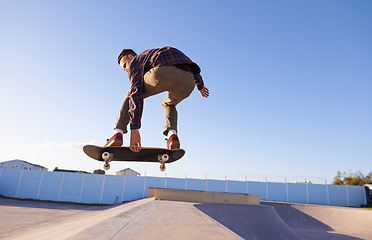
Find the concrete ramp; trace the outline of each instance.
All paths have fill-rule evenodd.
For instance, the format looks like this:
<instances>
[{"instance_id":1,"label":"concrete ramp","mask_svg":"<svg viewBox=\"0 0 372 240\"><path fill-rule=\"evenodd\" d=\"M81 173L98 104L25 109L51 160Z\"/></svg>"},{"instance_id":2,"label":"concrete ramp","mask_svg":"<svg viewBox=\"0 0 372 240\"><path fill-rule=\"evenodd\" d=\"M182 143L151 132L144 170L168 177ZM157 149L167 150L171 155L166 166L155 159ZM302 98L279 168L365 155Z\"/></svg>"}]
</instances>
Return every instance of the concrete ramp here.
<instances>
[{"instance_id":1,"label":"concrete ramp","mask_svg":"<svg viewBox=\"0 0 372 240\"><path fill-rule=\"evenodd\" d=\"M372 210L368 209L355 208L351 207L340 207L319 205L288 203L266 202L262 202L263 205L274 207L279 215L287 225L300 235L306 239L315 239L320 240L333 239L337 240L349 239L353 240L366 239L372 239Z\"/></svg>"},{"instance_id":2,"label":"concrete ramp","mask_svg":"<svg viewBox=\"0 0 372 240\"><path fill-rule=\"evenodd\" d=\"M141 239L145 240L166 239L172 240L177 239L222 239L241 239L239 236L199 211L192 203L169 201L153 201L145 208L140 210L132 217L130 221L123 222L122 219L127 213L123 213L119 215L114 219L110 219L100 223L76 235L72 239L123 239L136 240ZM113 229L110 226L121 221L121 227ZM103 229L106 229L107 235L102 235ZM104 238L97 238L99 236Z\"/></svg>"},{"instance_id":3,"label":"concrete ramp","mask_svg":"<svg viewBox=\"0 0 372 240\"><path fill-rule=\"evenodd\" d=\"M369 226L372 221L372 210L339 207L303 204L295 204L264 202L259 206L226 205L214 204L196 204L195 207L205 214L212 218L244 239L258 239L267 240L286 239L290 240L294 239L325 240L359 240L363 239L372 240L372 230Z\"/></svg>"}]
</instances>

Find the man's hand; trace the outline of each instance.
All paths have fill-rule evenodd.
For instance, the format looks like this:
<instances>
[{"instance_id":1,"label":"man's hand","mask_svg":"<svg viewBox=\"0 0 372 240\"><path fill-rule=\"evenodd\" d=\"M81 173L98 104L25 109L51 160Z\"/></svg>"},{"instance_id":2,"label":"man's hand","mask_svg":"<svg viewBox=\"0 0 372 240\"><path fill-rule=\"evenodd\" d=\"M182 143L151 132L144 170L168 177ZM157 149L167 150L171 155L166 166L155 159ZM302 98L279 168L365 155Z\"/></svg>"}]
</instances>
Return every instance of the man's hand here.
<instances>
[{"instance_id":1,"label":"man's hand","mask_svg":"<svg viewBox=\"0 0 372 240\"><path fill-rule=\"evenodd\" d=\"M206 89L205 85L201 91L200 89L200 92L203 98L208 98L209 96L209 91L207 87Z\"/></svg>"},{"instance_id":2,"label":"man's hand","mask_svg":"<svg viewBox=\"0 0 372 240\"><path fill-rule=\"evenodd\" d=\"M130 143L130 147L131 151L135 152L139 152L141 149L141 141L139 129L132 129L131 132Z\"/></svg>"}]
</instances>

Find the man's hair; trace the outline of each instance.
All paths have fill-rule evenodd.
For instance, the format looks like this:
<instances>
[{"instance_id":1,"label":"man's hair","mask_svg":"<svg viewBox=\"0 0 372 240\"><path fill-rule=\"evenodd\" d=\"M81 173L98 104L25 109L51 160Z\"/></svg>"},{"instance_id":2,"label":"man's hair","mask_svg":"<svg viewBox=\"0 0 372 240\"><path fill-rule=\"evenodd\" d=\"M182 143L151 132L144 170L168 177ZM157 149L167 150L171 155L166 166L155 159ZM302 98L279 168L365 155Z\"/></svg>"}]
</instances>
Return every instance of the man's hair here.
<instances>
[{"instance_id":1,"label":"man's hair","mask_svg":"<svg viewBox=\"0 0 372 240\"><path fill-rule=\"evenodd\" d=\"M127 55L132 54L130 55L136 56L137 54L131 49L123 49L121 53L119 54L118 59L118 64L120 64L120 62L121 58L122 58Z\"/></svg>"}]
</instances>

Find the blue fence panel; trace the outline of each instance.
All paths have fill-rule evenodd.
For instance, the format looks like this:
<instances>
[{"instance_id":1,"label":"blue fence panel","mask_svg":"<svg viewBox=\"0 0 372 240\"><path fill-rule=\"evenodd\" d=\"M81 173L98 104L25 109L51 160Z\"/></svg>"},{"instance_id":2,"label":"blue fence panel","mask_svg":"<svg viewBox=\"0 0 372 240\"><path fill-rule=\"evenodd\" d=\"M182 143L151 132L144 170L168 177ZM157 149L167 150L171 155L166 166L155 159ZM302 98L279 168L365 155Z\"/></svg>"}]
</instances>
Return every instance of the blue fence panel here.
<instances>
[{"instance_id":1,"label":"blue fence panel","mask_svg":"<svg viewBox=\"0 0 372 240\"><path fill-rule=\"evenodd\" d=\"M166 187L170 189L185 189L185 179L173 178L167 178L167 180Z\"/></svg>"},{"instance_id":2,"label":"blue fence panel","mask_svg":"<svg viewBox=\"0 0 372 240\"><path fill-rule=\"evenodd\" d=\"M82 183L84 174L82 173L65 173L63 178L63 182L61 190L61 192L59 200L63 202L79 202L80 195L82 188Z\"/></svg>"},{"instance_id":3,"label":"blue fence panel","mask_svg":"<svg viewBox=\"0 0 372 240\"><path fill-rule=\"evenodd\" d=\"M366 205L367 203L366 196L365 187L359 186L348 186L349 200L349 202L350 206L359 207L362 205Z\"/></svg>"},{"instance_id":4,"label":"blue fence panel","mask_svg":"<svg viewBox=\"0 0 372 240\"><path fill-rule=\"evenodd\" d=\"M286 184L284 183L280 183L268 182L268 200L273 201L277 201L286 202L287 200L287 195Z\"/></svg>"},{"instance_id":5,"label":"blue fence panel","mask_svg":"<svg viewBox=\"0 0 372 240\"><path fill-rule=\"evenodd\" d=\"M206 182L205 180L195 179L188 179L186 180L187 182L187 190L192 190L205 191L206 186Z\"/></svg>"},{"instance_id":6,"label":"blue fence panel","mask_svg":"<svg viewBox=\"0 0 372 240\"><path fill-rule=\"evenodd\" d=\"M17 198L26 199L36 199L37 197L42 171L38 171L24 170L22 173L22 177L20 181Z\"/></svg>"},{"instance_id":7,"label":"blue fence panel","mask_svg":"<svg viewBox=\"0 0 372 240\"><path fill-rule=\"evenodd\" d=\"M41 182L40 190L38 199L41 200L58 201L59 194L60 190L63 173L59 172L50 172L44 171L43 178Z\"/></svg>"},{"instance_id":8,"label":"blue fence panel","mask_svg":"<svg viewBox=\"0 0 372 240\"><path fill-rule=\"evenodd\" d=\"M302 203L307 203L307 184L289 183L288 184L288 196L289 202Z\"/></svg>"},{"instance_id":9,"label":"blue fence panel","mask_svg":"<svg viewBox=\"0 0 372 240\"><path fill-rule=\"evenodd\" d=\"M82 190L81 203L90 204L99 203L101 202L101 198L103 182L104 175L92 174L85 174L83 188Z\"/></svg>"},{"instance_id":10,"label":"blue fence panel","mask_svg":"<svg viewBox=\"0 0 372 240\"><path fill-rule=\"evenodd\" d=\"M248 194L259 195L260 200L265 200L267 199L266 192L266 183L264 182L262 182L248 181Z\"/></svg>"},{"instance_id":11,"label":"blue fence panel","mask_svg":"<svg viewBox=\"0 0 372 240\"><path fill-rule=\"evenodd\" d=\"M309 196L309 203L312 204L328 205L327 191L327 187L326 185L314 184L308 184Z\"/></svg>"},{"instance_id":12,"label":"blue fence panel","mask_svg":"<svg viewBox=\"0 0 372 240\"><path fill-rule=\"evenodd\" d=\"M17 190L20 177L22 170L18 169L4 168L1 169L0 184L0 194L6 197L15 197L16 195Z\"/></svg>"},{"instance_id":13,"label":"blue fence panel","mask_svg":"<svg viewBox=\"0 0 372 240\"><path fill-rule=\"evenodd\" d=\"M165 188L168 182L168 179L164 178L152 177L148 177L144 178L146 179L146 190L148 187L157 188Z\"/></svg>"},{"instance_id":14,"label":"blue fence panel","mask_svg":"<svg viewBox=\"0 0 372 240\"><path fill-rule=\"evenodd\" d=\"M207 180L207 185L206 185L208 193L209 192L226 192L226 183L225 181L215 180Z\"/></svg>"},{"instance_id":15,"label":"blue fence panel","mask_svg":"<svg viewBox=\"0 0 372 240\"><path fill-rule=\"evenodd\" d=\"M347 197L346 186L342 185L329 185L328 190L329 188L329 191L330 205L337 206L348 206Z\"/></svg>"},{"instance_id":16,"label":"blue fence panel","mask_svg":"<svg viewBox=\"0 0 372 240\"><path fill-rule=\"evenodd\" d=\"M231 180L227 181L227 192L232 193L239 193L246 194L246 188L247 182L239 181L229 181ZM224 182L226 181L222 181L220 182Z\"/></svg>"},{"instance_id":17,"label":"blue fence panel","mask_svg":"<svg viewBox=\"0 0 372 240\"><path fill-rule=\"evenodd\" d=\"M122 176L109 175L105 175L105 182L103 194L101 203L104 204L113 204L120 203L122 198L123 191L124 177Z\"/></svg>"},{"instance_id":18,"label":"blue fence panel","mask_svg":"<svg viewBox=\"0 0 372 240\"><path fill-rule=\"evenodd\" d=\"M126 176L125 185L124 197L123 201L130 201L137 200L143 198L144 190L145 177L132 176L128 175Z\"/></svg>"}]
</instances>

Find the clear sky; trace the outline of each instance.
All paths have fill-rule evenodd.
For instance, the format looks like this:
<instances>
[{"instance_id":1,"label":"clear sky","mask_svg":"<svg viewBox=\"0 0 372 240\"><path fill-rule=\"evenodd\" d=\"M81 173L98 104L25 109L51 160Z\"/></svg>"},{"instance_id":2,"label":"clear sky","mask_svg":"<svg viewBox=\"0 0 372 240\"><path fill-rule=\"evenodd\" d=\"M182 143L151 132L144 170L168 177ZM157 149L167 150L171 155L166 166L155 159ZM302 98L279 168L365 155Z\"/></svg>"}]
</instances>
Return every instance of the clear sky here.
<instances>
[{"instance_id":1,"label":"clear sky","mask_svg":"<svg viewBox=\"0 0 372 240\"><path fill-rule=\"evenodd\" d=\"M103 145L111 135L121 103L130 86L127 74L118 66L116 59L122 48L131 48L139 53L150 48L172 46L181 50L201 67L204 80L211 94L209 99L203 99L197 90L179 106L179 134L182 148L186 149L186 156L178 162L167 165L167 173L184 172L199 172L229 174L281 176L311 176L331 180L338 171L362 171L365 175L372 170L372 0L310 0L298 1L280 0L202 1L198 0L184 1L165 0L153 1L99 1L1 0L0 5L0 161L20 159L45 166L51 170L55 167L91 171L102 168L102 163L92 160L82 152L81 145L88 143ZM164 94L146 99L141 131L143 146L165 147L166 143L162 134L164 119L161 103ZM139 170L158 172L158 164L124 163L113 162L108 174L129 167ZM130 140L125 136L125 144Z\"/></svg>"}]
</instances>

